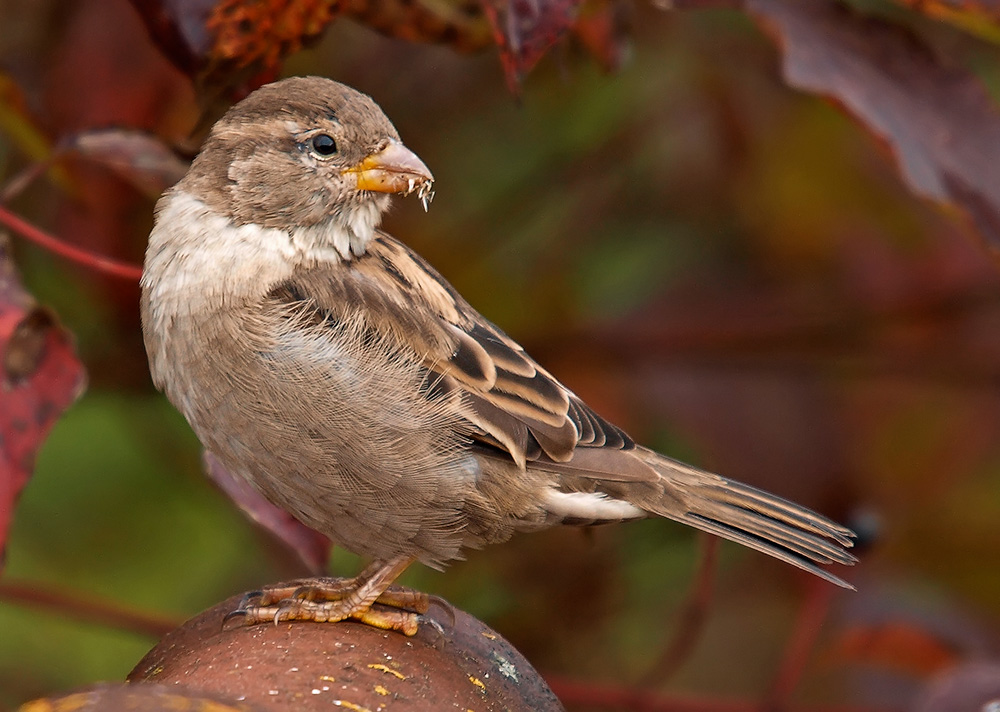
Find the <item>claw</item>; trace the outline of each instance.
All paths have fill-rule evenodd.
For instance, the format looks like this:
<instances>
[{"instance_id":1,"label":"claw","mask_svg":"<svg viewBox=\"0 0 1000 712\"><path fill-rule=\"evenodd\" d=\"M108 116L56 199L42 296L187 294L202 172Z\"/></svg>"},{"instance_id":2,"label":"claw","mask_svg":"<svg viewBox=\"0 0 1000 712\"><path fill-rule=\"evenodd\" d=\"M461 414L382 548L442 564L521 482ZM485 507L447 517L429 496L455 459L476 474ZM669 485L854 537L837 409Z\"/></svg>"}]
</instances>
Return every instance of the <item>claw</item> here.
<instances>
[{"instance_id":1,"label":"claw","mask_svg":"<svg viewBox=\"0 0 1000 712\"><path fill-rule=\"evenodd\" d=\"M243 609L249 606L253 602L258 601L262 598L264 594L263 590L253 590L255 591L250 591L244 594L237 607L239 609Z\"/></svg>"},{"instance_id":2,"label":"claw","mask_svg":"<svg viewBox=\"0 0 1000 712\"><path fill-rule=\"evenodd\" d=\"M440 596L433 595L429 595L427 600L430 605L436 604L449 618L449 627L454 628L456 620L454 606ZM428 619L432 625L436 627L443 633L439 624L432 619Z\"/></svg>"},{"instance_id":3,"label":"claw","mask_svg":"<svg viewBox=\"0 0 1000 712\"><path fill-rule=\"evenodd\" d=\"M436 638L431 645L436 649L440 649L447 640L444 627L435 619L425 614L416 615L416 621L420 626L432 628L436 633Z\"/></svg>"},{"instance_id":4,"label":"claw","mask_svg":"<svg viewBox=\"0 0 1000 712\"><path fill-rule=\"evenodd\" d=\"M247 618L247 612L242 606L228 613L223 619L222 624L222 630L232 630L239 627L243 627ZM235 625L230 626L230 623L236 619L240 619L240 623Z\"/></svg>"}]
</instances>

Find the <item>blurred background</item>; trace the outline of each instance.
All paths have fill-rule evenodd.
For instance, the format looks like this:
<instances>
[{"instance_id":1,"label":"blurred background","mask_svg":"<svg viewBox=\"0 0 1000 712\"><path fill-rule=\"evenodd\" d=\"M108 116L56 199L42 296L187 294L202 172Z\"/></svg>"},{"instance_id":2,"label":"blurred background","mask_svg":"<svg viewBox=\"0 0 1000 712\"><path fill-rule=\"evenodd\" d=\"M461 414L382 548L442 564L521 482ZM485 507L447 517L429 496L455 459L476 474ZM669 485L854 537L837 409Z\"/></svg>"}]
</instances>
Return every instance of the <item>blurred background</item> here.
<instances>
[{"instance_id":1,"label":"blurred background","mask_svg":"<svg viewBox=\"0 0 1000 712\"><path fill-rule=\"evenodd\" d=\"M704 589L698 614L685 604L696 585L704 543L689 529L664 521L544 532L475 553L443 574L414 566L403 582L443 596L496 628L572 698L574 681L711 699L759 700L795 665L795 705L840 705L839 709L909 709L935 679L961 663L997 656L1000 591L1000 285L996 259L967 223L911 194L882 143L830 103L785 86L775 45L736 10L666 11L639 3L621 7L631 39L625 66L611 74L574 42L558 43L523 81L519 99L508 91L496 48L474 53L388 38L351 19L336 19L317 43L288 57L280 73L328 75L372 95L436 176L437 197L426 215L415 200L399 200L383 226L427 258L475 305L602 414L650 447L808 505L863 532L862 563L844 574L859 592L827 590L799 571L728 543L719 546L711 596ZM89 389L54 426L14 512L2 578L180 621L236 592L304 573L294 554L248 522L202 474L199 445L186 424L149 382L138 322L138 285L70 263L15 237L13 257L28 291L60 315L89 373ZM128 0L0 0L0 100L52 141L92 127L138 127L180 145L201 116L192 82L159 51ZM0 710L36 696L98 680L121 680L156 638L62 614L59 606L25 605L0 595ZM6 206L69 243L140 264L155 200L104 166L79 158L36 180ZM1000 84L995 47L925 18L913 22L937 51L951 52L996 95ZM19 175L34 161L9 110L0 124L0 182ZM674 665L661 660L677 635L704 614L704 627ZM359 560L335 549L330 567L338 574L355 574Z\"/></svg>"}]
</instances>

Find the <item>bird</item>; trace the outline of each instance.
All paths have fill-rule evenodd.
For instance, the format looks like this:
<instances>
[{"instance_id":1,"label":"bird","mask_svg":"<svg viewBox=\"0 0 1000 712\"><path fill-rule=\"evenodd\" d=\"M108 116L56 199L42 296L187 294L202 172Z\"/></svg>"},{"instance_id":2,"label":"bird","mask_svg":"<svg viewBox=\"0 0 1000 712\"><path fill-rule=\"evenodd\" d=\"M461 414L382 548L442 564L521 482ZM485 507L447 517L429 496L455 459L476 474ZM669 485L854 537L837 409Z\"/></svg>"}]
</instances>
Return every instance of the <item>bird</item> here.
<instances>
[{"instance_id":1,"label":"bird","mask_svg":"<svg viewBox=\"0 0 1000 712\"><path fill-rule=\"evenodd\" d=\"M403 144L395 127L371 97L329 78L289 77L260 87L230 108L212 128L185 176L158 200L141 278L141 322L153 382L184 415L203 445L224 467L304 524L372 562L355 578L317 578L310 584L259 591L236 611L248 625L266 620L358 621L413 636L427 608L427 596L393 583L415 561L439 569L471 550L559 524L586 525L664 517L761 551L845 588L852 586L821 566L852 563L853 531L804 507L748 485L687 465L642 446L591 408L475 309L425 259L378 227L393 195L416 194L426 205L433 196L434 177L422 160Z\"/></svg>"}]
</instances>

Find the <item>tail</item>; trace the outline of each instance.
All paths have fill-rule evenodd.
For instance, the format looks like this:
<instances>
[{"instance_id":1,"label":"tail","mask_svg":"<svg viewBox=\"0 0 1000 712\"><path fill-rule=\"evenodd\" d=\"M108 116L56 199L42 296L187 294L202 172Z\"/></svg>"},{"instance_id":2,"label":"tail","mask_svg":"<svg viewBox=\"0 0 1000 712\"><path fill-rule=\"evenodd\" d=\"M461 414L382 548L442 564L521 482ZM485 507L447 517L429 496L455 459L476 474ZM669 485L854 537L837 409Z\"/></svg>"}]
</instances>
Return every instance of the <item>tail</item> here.
<instances>
[{"instance_id":1,"label":"tail","mask_svg":"<svg viewBox=\"0 0 1000 712\"><path fill-rule=\"evenodd\" d=\"M558 476L544 503L551 523L592 524L640 518L651 515L668 518L749 547L807 571L839 586L853 590L853 586L820 566L835 563L851 565L858 560L847 551L854 544L854 532L806 508L761 490L693 467L641 447L630 449L578 447L570 461L554 462L546 458L531 463L532 467Z\"/></svg>"},{"instance_id":2,"label":"tail","mask_svg":"<svg viewBox=\"0 0 1000 712\"><path fill-rule=\"evenodd\" d=\"M700 470L650 451L644 451L641 458L656 471L665 487L665 497L658 502L645 499L638 505L649 512L672 519L762 552L807 571L839 586L854 590L853 586L819 566L834 563L852 565L858 560L846 550L854 545L854 532L806 508L750 486Z\"/></svg>"}]
</instances>

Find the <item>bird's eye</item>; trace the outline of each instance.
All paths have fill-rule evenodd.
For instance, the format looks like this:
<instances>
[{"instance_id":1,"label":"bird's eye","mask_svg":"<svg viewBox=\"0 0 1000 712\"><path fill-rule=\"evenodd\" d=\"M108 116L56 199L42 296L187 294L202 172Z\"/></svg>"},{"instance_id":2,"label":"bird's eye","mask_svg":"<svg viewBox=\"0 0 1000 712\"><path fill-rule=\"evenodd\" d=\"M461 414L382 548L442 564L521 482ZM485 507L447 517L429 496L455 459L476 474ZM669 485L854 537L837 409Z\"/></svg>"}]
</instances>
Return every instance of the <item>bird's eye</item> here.
<instances>
[{"instance_id":1,"label":"bird's eye","mask_svg":"<svg viewBox=\"0 0 1000 712\"><path fill-rule=\"evenodd\" d=\"M328 157L336 153L338 149L336 142L332 137L327 134L321 133L314 136L310 139L310 144L313 151L321 157Z\"/></svg>"}]
</instances>

